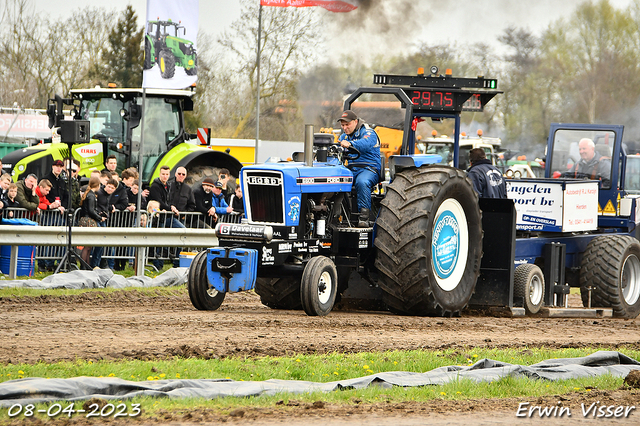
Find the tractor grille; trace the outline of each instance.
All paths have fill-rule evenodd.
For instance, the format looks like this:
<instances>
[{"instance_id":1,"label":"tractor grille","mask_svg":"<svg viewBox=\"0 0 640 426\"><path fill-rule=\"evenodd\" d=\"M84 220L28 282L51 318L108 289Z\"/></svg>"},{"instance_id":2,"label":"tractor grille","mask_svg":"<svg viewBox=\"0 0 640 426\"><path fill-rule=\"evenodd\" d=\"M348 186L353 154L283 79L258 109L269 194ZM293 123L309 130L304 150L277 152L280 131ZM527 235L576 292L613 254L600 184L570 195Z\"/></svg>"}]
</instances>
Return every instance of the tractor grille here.
<instances>
[{"instance_id":1,"label":"tractor grille","mask_svg":"<svg viewBox=\"0 0 640 426\"><path fill-rule=\"evenodd\" d=\"M264 171L245 171L245 180L247 189L246 198L246 203L248 211L248 219L252 222L261 222L285 225L284 211L283 188L283 178L282 173L278 172Z\"/></svg>"}]
</instances>

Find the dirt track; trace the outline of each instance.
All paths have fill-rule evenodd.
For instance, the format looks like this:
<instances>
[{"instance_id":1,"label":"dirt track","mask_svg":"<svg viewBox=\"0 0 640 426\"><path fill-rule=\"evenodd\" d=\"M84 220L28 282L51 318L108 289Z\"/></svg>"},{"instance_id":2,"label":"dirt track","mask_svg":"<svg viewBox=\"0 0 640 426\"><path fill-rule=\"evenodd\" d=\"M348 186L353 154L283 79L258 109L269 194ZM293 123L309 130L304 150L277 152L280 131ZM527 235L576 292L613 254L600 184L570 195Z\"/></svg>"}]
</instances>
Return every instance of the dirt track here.
<instances>
[{"instance_id":1,"label":"dirt track","mask_svg":"<svg viewBox=\"0 0 640 426\"><path fill-rule=\"evenodd\" d=\"M356 352L361 351L493 347L548 347L552 348L596 346L640 348L640 320L511 318L489 317L464 315L460 318L437 318L405 317L379 312L332 312L327 318L308 317L301 311L277 311L264 307L254 293L229 294L219 311L202 313L192 307L185 289L180 288L156 297L135 291L123 291L111 293L90 292L75 296L49 297L0 298L0 363L29 363L84 359L159 359L177 355L214 358L238 355L242 356L289 355L296 353ZM448 408L459 413L480 410L488 412L503 411L511 420L518 404L514 401L476 401ZM389 406L354 409L353 415L377 416L388 410L392 414L420 413L425 410L433 415L439 412L438 407L418 406L410 410ZM342 409L332 415L328 406L323 413L336 419L352 416ZM640 393L623 394L620 398L640 401ZM170 421L189 422L195 419L181 417L165 419ZM249 421L252 415L249 411L239 422ZM400 422L395 424L425 424L424 416L420 416L422 423ZM362 422L376 424L374 417ZM306 408L299 409L302 414L310 412ZM203 420L213 420L210 416L204 415ZM257 418L265 419L258 411Z\"/></svg>"}]
</instances>

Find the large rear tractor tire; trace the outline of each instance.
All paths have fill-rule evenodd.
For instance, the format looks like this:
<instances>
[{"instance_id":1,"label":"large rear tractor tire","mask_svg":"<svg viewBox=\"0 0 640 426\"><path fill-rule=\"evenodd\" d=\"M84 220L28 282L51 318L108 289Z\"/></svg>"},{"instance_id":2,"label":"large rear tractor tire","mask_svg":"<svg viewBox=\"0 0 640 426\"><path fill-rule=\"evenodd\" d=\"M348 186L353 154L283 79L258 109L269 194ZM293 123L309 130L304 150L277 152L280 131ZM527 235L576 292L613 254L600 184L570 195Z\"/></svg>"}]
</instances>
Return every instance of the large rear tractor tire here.
<instances>
[{"instance_id":1,"label":"large rear tractor tire","mask_svg":"<svg viewBox=\"0 0 640 426\"><path fill-rule=\"evenodd\" d=\"M625 318L636 318L640 312L640 243L634 237L622 235L607 235L596 237L589 242L582 258L580 280L582 301L584 306L588 306L589 300L589 288L591 288L591 307L612 307L614 316Z\"/></svg>"},{"instance_id":2,"label":"large rear tractor tire","mask_svg":"<svg viewBox=\"0 0 640 426\"><path fill-rule=\"evenodd\" d=\"M188 277L188 291L190 299L194 307L199 310L217 310L221 305L224 300L226 293L218 291L210 286L207 275L207 251L206 250L197 254L194 258L190 267Z\"/></svg>"},{"instance_id":3,"label":"large rear tractor tire","mask_svg":"<svg viewBox=\"0 0 640 426\"><path fill-rule=\"evenodd\" d=\"M542 270L536 264L524 264L517 266L514 272L514 297L523 297L525 312L530 315L537 314L543 305L545 288L544 277Z\"/></svg>"},{"instance_id":4,"label":"large rear tractor tire","mask_svg":"<svg viewBox=\"0 0 640 426\"><path fill-rule=\"evenodd\" d=\"M302 308L300 293L300 276L283 275L283 276L275 278L258 277L256 281L255 291L260 297L262 304L273 309L298 310Z\"/></svg>"},{"instance_id":5,"label":"large rear tractor tire","mask_svg":"<svg viewBox=\"0 0 640 426\"><path fill-rule=\"evenodd\" d=\"M172 52L168 49L164 49L160 51L158 60L161 74L162 78L167 79L173 78L175 71L175 59Z\"/></svg>"},{"instance_id":6,"label":"large rear tractor tire","mask_svg":"<svg viewBox=\"0 0 640 426\"><path fill-rule=\"evenodd\" d=\"M304 310L309 316L325 316L329 314L333 308L335 302L338 284L338 276L335 264L328 258L324 256L315 256L307 264L304 270L301 281L301 303Z\"/></svg>"},{"instance_id":7,"label":"large rear tractor tire","mask_svg":"<svg viewBox=\"0 0 640 426\"><path fill-rule=\"evenodd\" d=\"M414 315L456 316L466 307L474 291L480 268L482 253L482 231L478 197L465 173L452 167L438 165L407 169L396 174L393 182L389 185L378 216L375 244L377 249L376 266L380 274L379 286L383 292L383 300L392 312Z\"/></svg>"}]
</instances>

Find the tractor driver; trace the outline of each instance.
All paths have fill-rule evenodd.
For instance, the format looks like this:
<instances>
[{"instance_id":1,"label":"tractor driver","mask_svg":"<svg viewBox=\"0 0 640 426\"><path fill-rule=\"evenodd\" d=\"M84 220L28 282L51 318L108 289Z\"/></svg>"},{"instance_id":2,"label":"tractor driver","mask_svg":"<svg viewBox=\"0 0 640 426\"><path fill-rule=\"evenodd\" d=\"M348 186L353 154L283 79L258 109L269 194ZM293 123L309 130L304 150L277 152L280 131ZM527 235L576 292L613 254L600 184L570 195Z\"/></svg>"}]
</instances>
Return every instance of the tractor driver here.
<instances>
[{"instance_id":1,"label":"tractor driver","mask_svg":"<svg viewBox=\"0 0 640 426\"><path fill-rule=\"evenodd\" d=\"M351 110L345 110L337 121L340 122L343 132L339 138L340 145L344 148L353 147L360 152L360 156L357 160L349 161L349 167L353 172L359 212L359 218L358 227L369 227L369 217L371 206L371 197L372 189L379 181L381 166L381 158L380 143L376 132L372 129Z\"/></svg>"},{"instance_id":2,"label":"tractor driver","mask_svg":"<svg viewBox=\"0 0 640 426\"><path fill-rule=\"evenodd\" d=\"M577 162L569 172L565 173L565 177L589 179L598 180L602 180L602 186L606 188L610 187L610 174L611 164L610 160L603 157L596 151L594 142L588 138L582 138L579 142L578 146L581 159Z\"/></svg>"}]
</instances>

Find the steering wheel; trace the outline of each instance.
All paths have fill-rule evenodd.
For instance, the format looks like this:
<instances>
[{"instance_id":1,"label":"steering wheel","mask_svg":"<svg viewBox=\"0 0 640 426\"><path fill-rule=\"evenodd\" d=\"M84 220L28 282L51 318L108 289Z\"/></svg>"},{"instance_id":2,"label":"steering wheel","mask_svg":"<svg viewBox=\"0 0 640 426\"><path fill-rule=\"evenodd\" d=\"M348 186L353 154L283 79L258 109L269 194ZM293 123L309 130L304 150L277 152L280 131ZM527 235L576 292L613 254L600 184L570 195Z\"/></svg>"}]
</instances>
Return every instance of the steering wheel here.
<instances>
[{"instance_id":1,"label":"steering wheel","mask_svg":"<svg viewBox=\"0 0 640 426\"><path fill-rule=\"evenodd\" d=\"M346 160L353 161L359 158L361 155L360 151L351 145L349 147L345 148L343 148L344 152L343 155L343 159Z\"/></svg>"}]
</instances>

